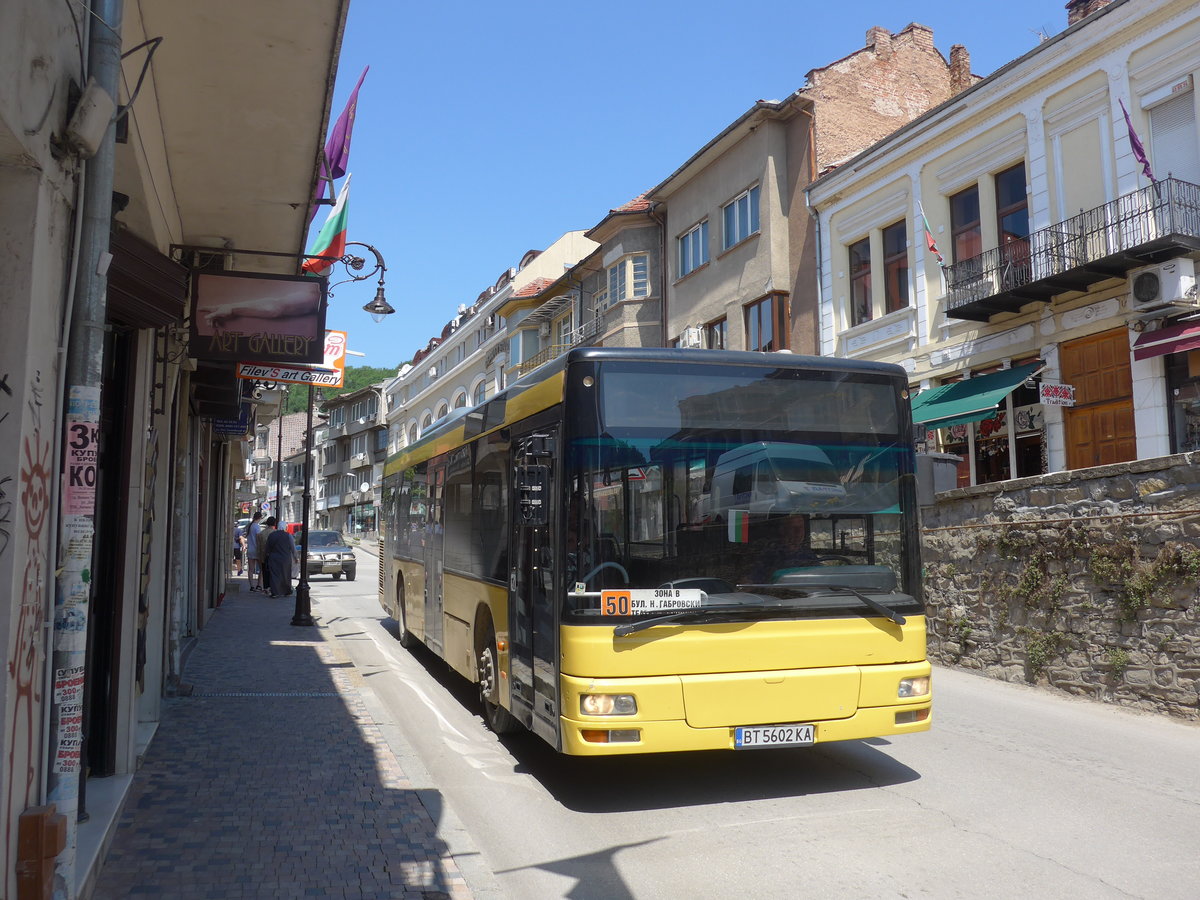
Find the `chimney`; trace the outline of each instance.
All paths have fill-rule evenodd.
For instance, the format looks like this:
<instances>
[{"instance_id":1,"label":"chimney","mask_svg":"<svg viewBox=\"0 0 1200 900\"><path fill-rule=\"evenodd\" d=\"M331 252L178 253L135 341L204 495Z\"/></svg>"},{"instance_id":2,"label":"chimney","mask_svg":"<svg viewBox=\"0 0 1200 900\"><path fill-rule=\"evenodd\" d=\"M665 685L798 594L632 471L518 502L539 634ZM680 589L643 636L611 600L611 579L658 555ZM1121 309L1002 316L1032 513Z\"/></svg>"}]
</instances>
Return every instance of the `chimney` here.
<instances>
[{"instance_id":1,"label":"chimney","mask_svg":"<svg viewBox=\"0 0 1200 900\"><path fill-rule=\"evenodd\" d=\"M881 26L874 26L867 31L865 44L868 49L874 49L876 55L882 58L888 58L891 54L891 50L892 36L889 30Z\"/></svg>"},{"instance_id":2,"label":"chimney","mask_svg":"<svg viewBox=\"0 0 1200 900\"><path fill-rule=\"evenodd\" d=\"M964 45L956 44L950 48L950 92L954 95L964 90L972 84L972 77L970 69L970 56Z\"/></svg>"},{"instance_id":3,"label":"chimney","mask_svg":"<svg viewBox=\"0 0 1200 900\"><path fill-rule=\"evenodd\" d=\"M1068 28L1095 12L1109 4L1112 0L1069 0L1066 5L1068 16Z\"/></svg>"}]
</instances>

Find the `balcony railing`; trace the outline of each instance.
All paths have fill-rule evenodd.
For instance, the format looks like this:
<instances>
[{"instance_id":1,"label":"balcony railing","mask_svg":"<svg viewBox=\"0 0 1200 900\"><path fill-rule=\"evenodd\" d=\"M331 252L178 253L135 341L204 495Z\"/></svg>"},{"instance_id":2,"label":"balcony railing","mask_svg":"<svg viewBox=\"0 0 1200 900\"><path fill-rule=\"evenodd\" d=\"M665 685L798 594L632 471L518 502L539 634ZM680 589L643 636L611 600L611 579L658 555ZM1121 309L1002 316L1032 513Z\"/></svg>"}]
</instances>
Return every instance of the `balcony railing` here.
<instances>
[{"instance_id":1,"label":"balcony railing","mask_svg":"<svg viewBox=\"0 0 1200 900\"><path fill-rule=\"evenodd\" d=\"M512 367L512 371L519 377L534 370L543 364L561 355L569 350L590 340L602 330L602 320L597 317L586 322L577 328L570 331L564 336L568 338L569 343L556 343L546 347L526 360Z\"/></svg>"},{"instance_id":2,"label":"balcony railing","mask_svg":"<svg viewBox=\"0 0 1200 900\"><path fill-rule=\"evenodd\" d=\"M1025 238L946 267L947 317L985 322L999 312L1016 312L1032 301L1049 302L1054 295L1083 289L1105 279L1124 276L1130 269L1158 262L1200 248L1200 187L1177 179L1167 179L1033 233Z\"/></svg>"}]
</instances>

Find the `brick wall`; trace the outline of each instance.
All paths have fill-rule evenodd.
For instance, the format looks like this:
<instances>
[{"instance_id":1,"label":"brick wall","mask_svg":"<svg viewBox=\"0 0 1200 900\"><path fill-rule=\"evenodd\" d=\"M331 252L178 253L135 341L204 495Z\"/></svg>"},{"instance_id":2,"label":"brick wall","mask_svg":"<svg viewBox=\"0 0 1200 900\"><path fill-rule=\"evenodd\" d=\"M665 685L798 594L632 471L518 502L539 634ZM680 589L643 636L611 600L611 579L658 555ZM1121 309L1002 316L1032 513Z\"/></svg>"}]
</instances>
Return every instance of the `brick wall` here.
<instances>
[{"instance_id":1,"label":"brick wall","mask_svg":"<svg viewBox=\"0 0 1200 900\"><path fill-rule=\"evenodd\" d=\"M864 48L824 67L810 71L804 93L813 100L816 123L817 172L838 165L976 81L969 73L969 54L960 44L951 49L953 67L934 46L932 28L913 23L896 34L876 25L867 31Z\"/></svg>"}]
</instances>

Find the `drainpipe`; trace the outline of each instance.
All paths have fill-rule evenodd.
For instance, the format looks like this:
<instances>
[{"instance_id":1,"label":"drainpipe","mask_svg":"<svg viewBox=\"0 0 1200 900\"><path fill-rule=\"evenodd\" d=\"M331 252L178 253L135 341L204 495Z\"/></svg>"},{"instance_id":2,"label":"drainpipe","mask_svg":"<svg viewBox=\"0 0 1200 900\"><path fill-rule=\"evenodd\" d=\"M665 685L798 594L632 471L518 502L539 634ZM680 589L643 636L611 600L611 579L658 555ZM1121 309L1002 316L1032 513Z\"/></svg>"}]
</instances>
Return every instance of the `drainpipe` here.
<instances>
[{"instance_id":1,"label":"drainpipe","mask_svg":"<svg viewBox=\"0 0 1200 900\"><path fill-rule=\"evenodd\" d=\"M88 177L83 189L78 278L70 318L67 356L61 508L52 651L52 693L44 699L50 706L49 722L47 799L67 818L67 846L56 860L56 878L64 887L66 900L76 897L75 853L81 780L82 723L88 615L92 589L92 551L95 528L95 494L106 315L106 278L112 214L113 173L115 156L114 125L110 122L99 150L88 165ZM122 0L92 0L89 14L99 20L91 25L88 41L88 75L113 98L119 96Z\"/></svg>"},{"instance_id":2,"label":"drainpipe","mask_svg":"<svg viewBox=\"0 0 1200 900\"><path fill-rule=\"evenodd\" d=\"M816 251L815 255L816 273L817 330L816 341L817 355L824 355L822 348L824 307L823 298L823 273L822 266L823 250L822 246L819 213L811 204L810 188L805 188L804 193L806 207L814 222Z\"/></svg>"},{"instance_id":3,"label":"drainpipe","mask_svg":"<svg viewBox=\"0 0 1200 900\"><path fill-rule=\"evenodd\" d=\"M664 347L668 346L668 308L667 287L668 245L665 227L665 219L658 214L659 202L652 200L649 209L650 217L659 224L661 253L660 260L660 345Z\"/></svg>"}]
</instances>

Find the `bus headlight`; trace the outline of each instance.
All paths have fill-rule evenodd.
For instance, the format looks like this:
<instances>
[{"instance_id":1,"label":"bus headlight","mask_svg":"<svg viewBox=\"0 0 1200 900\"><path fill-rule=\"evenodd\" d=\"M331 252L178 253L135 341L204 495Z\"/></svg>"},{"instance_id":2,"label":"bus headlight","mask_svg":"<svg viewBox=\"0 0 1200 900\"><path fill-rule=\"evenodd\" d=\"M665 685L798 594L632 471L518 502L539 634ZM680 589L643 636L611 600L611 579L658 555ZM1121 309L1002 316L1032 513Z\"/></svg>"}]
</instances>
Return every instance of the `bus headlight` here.
<instances>
[{"instance_id":1,"label":"bus headlight","mask_svg":"<svg viewBox=\"0 0 1200 900\"><path fill-rule=\"evenodd\" d=\"M626 694L580 694L580 714L591 716L632 715L637 713L637 704L634 696Z\"/></svg>"},{"instance_id":2,"label":"bus headlight","mask_svg":"<svg viewBox=\"0 0 1200 900\"><path fill-rule=\"evenodd\" d=\"M929 692L929 676L923 676L919 677L900 679L898 687L897 698L912 698L927 695Z\"/></svg>"}]
</instances>

